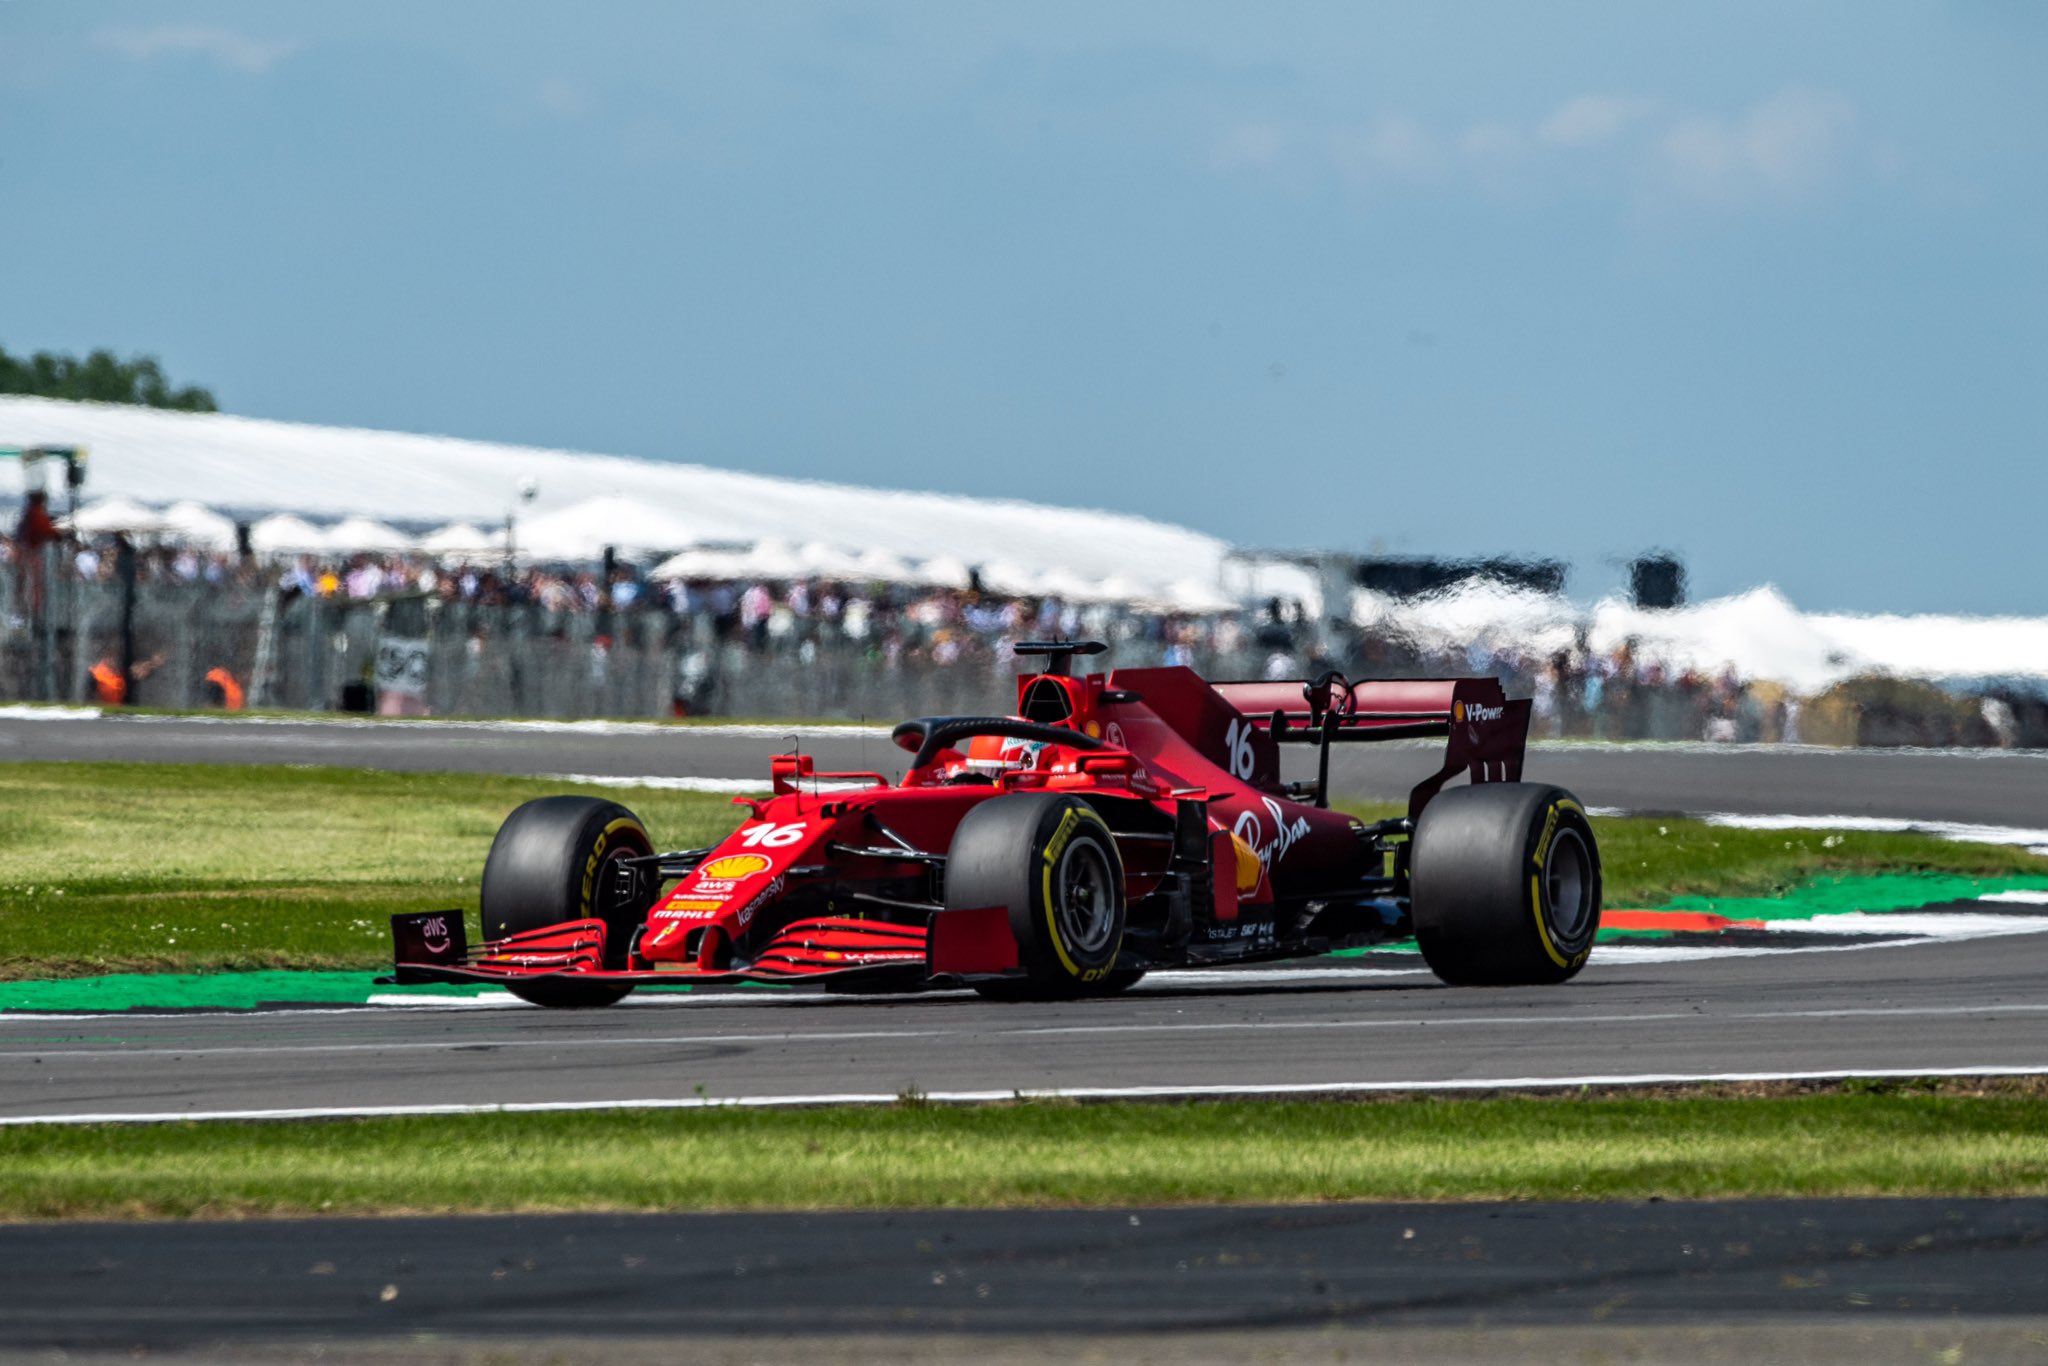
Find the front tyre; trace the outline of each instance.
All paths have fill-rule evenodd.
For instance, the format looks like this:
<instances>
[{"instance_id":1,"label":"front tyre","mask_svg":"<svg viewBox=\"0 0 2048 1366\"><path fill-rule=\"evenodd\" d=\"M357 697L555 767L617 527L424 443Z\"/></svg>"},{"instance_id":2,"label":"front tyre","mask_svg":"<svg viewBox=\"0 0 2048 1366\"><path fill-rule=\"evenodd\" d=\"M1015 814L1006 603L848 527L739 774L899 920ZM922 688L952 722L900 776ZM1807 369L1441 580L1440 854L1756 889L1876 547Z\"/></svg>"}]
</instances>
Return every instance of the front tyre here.
<instances>
[{"instance_id":1,"label":"front tyre","mask_svg":"<svg viewBox=\"0 0 2048 1366\"><path fill-rule=\"evenodd\" d=\"M1055 999L1108 992L1129 984L1116 969L1125 926L1124 873L1113 835L1099 813L1080 799L1062 794L1028 793L993 797L970 810L956 829L945 867L945 901L948 909L1004 906L1026 975L1022 980L982 984L981 993L996 999Z\"/></svg>"},{"instance_id":2,"label":"front tyre","mask_svg":"<svg viewBox=\"0 0 2048 1366\"><path fill-rule=\"evenodd\" d=\"M624 968L632 937L652 907L654 879L621 877L618 860L652 854L652 844L639 818L618 803L581 796L553 796L524 803L507 818L494 841L483 872L480 896L484 937L491 940L576 920L599 919L606 924L605 968ZM630 985L579 981L570 976L507 982L510 992L534 1004L567 1009L611 1005L630 992Z\"/></svg>"},{"instance_id":3,"label":"front tyre","mask_svg":"<svg viewBox=\"0 0 2048 1366\"><path fill-rule=\"evenodd\" d=\"M1584 967L1600 923L1601 871L1597 844L1582 805L1566 790L1542 784L1485 783L1451 789L1438 795L1424 810L1415 830L1411 867L1412 913L1418 947L1431 970L1452 985L1535 985L1566 981Z\"/></svg>"}]
</instances>

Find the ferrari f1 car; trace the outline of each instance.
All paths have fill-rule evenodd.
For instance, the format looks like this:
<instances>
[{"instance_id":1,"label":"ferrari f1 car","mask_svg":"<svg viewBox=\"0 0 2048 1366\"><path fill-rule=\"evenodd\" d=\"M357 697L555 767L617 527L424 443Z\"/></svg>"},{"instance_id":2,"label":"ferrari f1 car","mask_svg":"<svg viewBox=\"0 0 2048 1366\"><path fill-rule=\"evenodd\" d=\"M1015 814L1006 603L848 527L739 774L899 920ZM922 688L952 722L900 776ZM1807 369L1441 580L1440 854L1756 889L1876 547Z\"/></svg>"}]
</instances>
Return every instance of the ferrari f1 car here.
<instances>
[{"instance_id":1,"label":"ferrari f1 car","mask_svg":"<svg viewBox=\"0 0 2048 1366\"><path fill-rule=\"evenodd\" d=\"M397 982L493 982L540 1006L611 1005L641 983L813 983L841 991L905 991L966 986L997 999L1068 998L1119 992L1156 967L1220 967L1413 936L1427 965L1447 984L1561 983L1584 965L1601 918L1601 863L1584 807L1559 787L1520 782L1529 707L1488 678L1351 682L1332 672L1308 682L1209 682L1182 666L1074 676L1072 659L1102 652L1094 641L1019 644L1044 670L1019 676L1017 715L906 720L893 737L911 758L899 783L876 773L821 773L807 754L775 755L768 798L738 798L746 817L715 847L658 853L642 823L620 804L583 796L542 797L513 811L494 840L481 879L482 944L470 948L459 911L394 916ZM1444 738L1443 764L1412 789L1404 815L1370 822L1328 807L1329 750L1338 743ZM1318 758L1314 780L1283 780L1281 746L1312 746Z\"/></svg>"}]
</instances>

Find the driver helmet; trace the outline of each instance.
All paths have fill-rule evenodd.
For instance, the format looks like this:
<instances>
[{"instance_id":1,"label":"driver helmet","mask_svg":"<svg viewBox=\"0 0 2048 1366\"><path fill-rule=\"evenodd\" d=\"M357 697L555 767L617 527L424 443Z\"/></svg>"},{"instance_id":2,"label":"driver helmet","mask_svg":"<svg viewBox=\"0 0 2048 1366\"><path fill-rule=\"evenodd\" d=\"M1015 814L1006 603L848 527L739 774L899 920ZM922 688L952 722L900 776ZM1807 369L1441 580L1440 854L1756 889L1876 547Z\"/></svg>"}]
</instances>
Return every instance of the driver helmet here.
<instances>
[{"instance_id":1,"label":"driver helmet","mask_svg":"<svg viewBox=\"0 0 2048 1366\"><path fill-rule=\"evenodd\" d=\"M1047 748L1046 742L991 735L974 736L967 745L964 768L969 772L993 776L1001 772L1027 770L1036 766L1040 753Z\"/></svg>"}]
</instances>

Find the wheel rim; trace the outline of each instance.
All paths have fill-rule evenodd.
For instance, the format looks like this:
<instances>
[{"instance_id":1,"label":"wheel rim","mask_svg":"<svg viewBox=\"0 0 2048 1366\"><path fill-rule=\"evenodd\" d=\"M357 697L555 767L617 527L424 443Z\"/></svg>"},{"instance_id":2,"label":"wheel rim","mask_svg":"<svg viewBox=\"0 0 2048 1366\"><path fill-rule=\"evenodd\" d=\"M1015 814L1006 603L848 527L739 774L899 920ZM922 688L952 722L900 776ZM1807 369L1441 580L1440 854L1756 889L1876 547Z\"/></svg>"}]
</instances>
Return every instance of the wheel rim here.
<instances>
[{"instance_id":1,"label":"wheel rim","mask_svg":"<svg viewBox=\"0 0 2048 1366\"><path fill-rule=\"evenodd\" d=\"M1591 916L1591 858L1585 841L1576 830L1567 827L1557 832L1545 854L1545 876L1549 918L1556 938L1567 943L1575 943L1583 932Z\"/></svg>"},{"instance_id":2,"label":"wheel rim","mask_svg":"<svg viewBox=\"0 0 2048 1366\"><path fill-rule=\"evenodd\" d=\"M607 850L596 874L597 881L594 890L592 915L610 922L621 917L625 912L638 910L628 899L621 896L619 863L623 860L641 856L638 851L620 844ZM633 887L637 892L642 879L634 878Z\"/></svg>"},{"instance_id":3,"label":"wheel rim","mask_svg":"<svg viewBox=\"0 0 2048 1366\"><path fill-rule=\"evenodd\" d=\"M1109 865L1100 846L1090 839L1074 840L1061 862L1056 886L1059 898L1056 910L1060 931L1070 953L1093 958L1107 949L1116 930L1115 895Z\"/></svg>"}]
</instances>

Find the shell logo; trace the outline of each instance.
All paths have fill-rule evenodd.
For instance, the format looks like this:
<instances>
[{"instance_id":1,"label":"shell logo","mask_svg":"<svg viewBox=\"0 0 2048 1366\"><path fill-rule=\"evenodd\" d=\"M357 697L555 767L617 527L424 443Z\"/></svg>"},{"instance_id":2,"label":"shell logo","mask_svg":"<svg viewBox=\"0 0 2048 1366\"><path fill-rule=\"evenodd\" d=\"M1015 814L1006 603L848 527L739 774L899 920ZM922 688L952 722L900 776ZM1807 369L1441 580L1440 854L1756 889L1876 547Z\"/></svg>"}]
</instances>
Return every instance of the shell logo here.
<instances>
[{"instance_id":1,"label":"shell logo","mask_svg":"<svg viewBox=\"0 0 2048 1366\"><path fill-rule=\"evenodd\" d=\"M767 870L772 862L766 857L755 854L741 854L723 857L701 865L697 871L701 878L736 880Z\"/></svg>"},{"instance_id":2,"label":"shell logo","mask_svg":"<svg viewBox=\"0 0 2048 1366\"><path fill-rule=\"evenodd\" d=\"M1454 720L1462 723L1465 719L1465 704L1461 701L1454 702Z\"/></svg>"}]
</instances>

